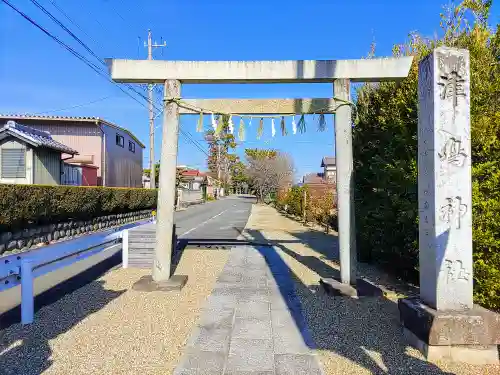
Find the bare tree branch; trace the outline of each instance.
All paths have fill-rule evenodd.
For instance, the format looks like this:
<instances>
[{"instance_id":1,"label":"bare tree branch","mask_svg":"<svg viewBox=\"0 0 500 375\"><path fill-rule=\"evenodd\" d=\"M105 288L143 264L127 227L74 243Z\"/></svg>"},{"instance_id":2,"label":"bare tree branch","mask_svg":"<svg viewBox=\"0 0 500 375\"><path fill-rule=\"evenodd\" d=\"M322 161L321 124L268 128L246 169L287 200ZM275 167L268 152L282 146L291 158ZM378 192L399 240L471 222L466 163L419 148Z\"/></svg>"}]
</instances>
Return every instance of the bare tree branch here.
<instances>
[{"instance_id":1,"label":"bare tree branch","mask_svg":"<svg viewBox=\"0 0 500 375\"><path fill-rule=\"evenodd\" d=\"M278 153L265 155L265 152L259 155L247 156L248 162L247 173L251 180L256 190L258 198L261 201L271 193L287 188L292 185L294 174L294 168L292 160L289 155L283 153L277 152Z\"/></svg>"}]
</instances>

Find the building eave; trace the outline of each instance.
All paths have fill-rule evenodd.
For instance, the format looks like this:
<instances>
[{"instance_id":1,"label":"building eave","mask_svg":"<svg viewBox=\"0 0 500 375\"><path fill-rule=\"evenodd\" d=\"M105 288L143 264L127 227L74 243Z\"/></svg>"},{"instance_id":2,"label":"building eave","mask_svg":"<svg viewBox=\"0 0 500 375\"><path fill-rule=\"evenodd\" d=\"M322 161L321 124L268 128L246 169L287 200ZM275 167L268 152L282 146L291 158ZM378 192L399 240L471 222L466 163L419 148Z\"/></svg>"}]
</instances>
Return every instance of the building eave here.
<instances>
[{"instance_id":1,"label":"building eave","mask_svg":"<svg viewBox=\"0 0 500 375\"><path fill-rule=\"evenodd\" d=\"M29 138L18 132L13 131L12 129L10 129L6 130L0 131L0 140L2 140L6 138L12 137L22 141L34 147L38 147L42 144L30 138Z\"/></svg>"},{"instance_id":2,"label":"building eave","mask_svg":"<svg viewBox=\"0 0 500 375\"><path fill-rule=\"evenodd\" d=\"M25 115L7 114L9 115L0 114L0 119L12 120L16 120L23 121L21 120L38 121L56 121L60 122L67 121L71 122L90 123L96 125L99 123L101 123L122 131L126 133L143 149L145 148L145 145L129 130L118 125L98 117L62 116L40 116L27 114Z\"/></svg>"}]
</instances>

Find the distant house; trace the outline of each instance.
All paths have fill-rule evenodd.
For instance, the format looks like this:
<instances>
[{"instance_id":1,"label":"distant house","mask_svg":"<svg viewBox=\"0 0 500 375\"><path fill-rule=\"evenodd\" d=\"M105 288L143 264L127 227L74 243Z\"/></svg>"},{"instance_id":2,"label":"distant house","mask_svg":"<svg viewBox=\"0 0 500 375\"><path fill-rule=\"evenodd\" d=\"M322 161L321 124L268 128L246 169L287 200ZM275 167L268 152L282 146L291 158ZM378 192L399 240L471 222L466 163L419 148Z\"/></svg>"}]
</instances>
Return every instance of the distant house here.
<instances>
[{"instance_id":1,"label":"distant house","mask_svg":"<svg viewBox=\"0 0 500 375\"><path fill-rule=\"evenodd\" d=\"M322 169L323 167L323 172L315 173L310 173L303 176L302 185L307 185L309 191L311 195L316 196L324 196L326 192L333 192L334 195L336 195L336 159L333 157L323 157L321 164Z\"/></svg>"},{"instance_id":2,"label":"distant house","mask_svg":"<svg viewBox=\"0 0 500 375\"><path fill-rule=\"evenodd\" d=\"M144 174L142 176L142 184L143 188L151 188L151 178L148 176Z\"/></svg>"},{"instance_id":3,"label":"distant house","mask_svg":"<svg viewBox=\"0 0 500 375\"><path fill-rule=\"evenodd\" d=\"M219 192L220 196L224 196L224 190L221 186L221 182L215 177L217 177L217 173L212 171L208 171L203 173L206 177L206 196L209 197L216 197Z\"/></svg>"},{"instance_id":4,"label":"distant house","mask_svg":"<svg viewBox=\"0 0 500 375\"><path fill-rule=\"evenodd\" d=\"M103 186L126 187L142 187L142 163L144 144L129 131L122 127L97 117L69 117L18 115L0 115L0 125L10 120L35 129L48 132L53 139L77 151L78 155L71 159L71 164L76 164L88 171L93 168L94 172L97 172L97 184ZM88 165L92 168L84 168Z\"/></svg>"},{"instance_id":5,"label":"distant house","mask_svg":"<svg viewBox=\"0 0 500 375\"><path fill-rule=\"evenodd\" d=\"M198 170L196 169L186 169L181 172L183 183L182 181L181 186L189 190L201 190L206 183L206 175Z\"/></svg>"},{"instance_id":6,"label":"distant house","mask_svg":"<svg viewBox=\"0 0 500 375\"><path fill-rule=\"evenodd\" d=\"M323 183L325 182L323 173L310 173L305 175L304 174L302 184L318 184Z\"/></svg>"},{"instance_id":7,"label":"distant house","mask_svg":"<svg viewBox=\"0 0 500 375\"><path fill-rule=\"evenodd\" d=\"M310 173L303 176L302 184L322 184L326 183L331 184L336 184L336 157L323 157L321 164L321 168L323 168L323 172L317 173Z\"/></svg>"},{"instance_id":8,"label":"distant house","mask_svg":"<svg viewBox=\"0 0 500 375\"><path fill-rule=\"evenodd\" d=\"M181 178L177 192L181 205L189 205L203 202L207 196L207 176L202 172L196 169L191 169L184 166L177 166L177 172L180 174Z\"/></svg>"},{"instance_id":9,"label":"distant house","mask_svg":"<svg viewBox=\"0 0 500 375\"><path fill-rule=\"evenodd\" d=\"M63 162L65 155L68 159L79 153L77 151L53 139L49 133L41 131L17 124L13 121L8 121L7 124L0 128L0 183L17 184L33 184L56 185L61 184L65 166Z\"/></svg>"},{"instance_id":10,"label":"distant house","mask_svg":"<svg viewBox=\"0 0 500 375\"><path fill-rule=\"evenodd\" d=\"M336 158L334 157L324 157L322 160L321 166L323 169L323 178L327 181L331 183L335 183L336 181Z\"/></svg>"}]
</instances>

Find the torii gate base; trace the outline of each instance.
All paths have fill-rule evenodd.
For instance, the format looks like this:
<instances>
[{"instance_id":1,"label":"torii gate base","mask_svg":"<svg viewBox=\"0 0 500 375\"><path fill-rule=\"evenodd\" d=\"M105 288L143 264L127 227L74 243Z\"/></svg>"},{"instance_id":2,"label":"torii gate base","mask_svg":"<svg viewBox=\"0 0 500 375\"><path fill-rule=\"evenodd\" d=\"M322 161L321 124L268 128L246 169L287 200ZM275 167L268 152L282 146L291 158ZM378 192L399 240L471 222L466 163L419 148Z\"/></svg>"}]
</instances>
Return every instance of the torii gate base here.
<instances>
[{"instance_id":1,"label":"torii gate base","mask_svg":"<svg viewBox=\"0 0 500 375\"><path fill-rule=\"evenodd\" d=\"M146 292L159 291L167 292L170 291L180 291L186 284L188 279L188 275L173 275L167 280L158 282L154 281L151 275L143 277L137 282L133 285L133 290Z\"/></svg>"},{"instance_id":2,"label":"torii gate base","mask_svg":"<svg viewBox=\"0 0 500 375\"><path fill-rule=\"evenodd\" d=\"M144 265L155 260L145 247L145 237L154 238L156 242L156 229L154 226L145 228L143 225L143 228L129 231L128 238L136 237L136 242L140 237L141 241L140 248L134 248L129 242L128 249L127 259L128 266L143 268L145 268ZM138 291L146 292L159 291L180 291L186 284L188 280L188 275L172 275L168 280L157 282L154 280L152 275L145 275L133 285L132 289ZM176 235L176 228L174 224L173 228L172 239L173 258L177 258L176 261L179 261L180 254L176 253L178 239ZM133 262L129 256L134 253ZM134 235L137 230L138 233Z\"/></svg>"}]
</instances>

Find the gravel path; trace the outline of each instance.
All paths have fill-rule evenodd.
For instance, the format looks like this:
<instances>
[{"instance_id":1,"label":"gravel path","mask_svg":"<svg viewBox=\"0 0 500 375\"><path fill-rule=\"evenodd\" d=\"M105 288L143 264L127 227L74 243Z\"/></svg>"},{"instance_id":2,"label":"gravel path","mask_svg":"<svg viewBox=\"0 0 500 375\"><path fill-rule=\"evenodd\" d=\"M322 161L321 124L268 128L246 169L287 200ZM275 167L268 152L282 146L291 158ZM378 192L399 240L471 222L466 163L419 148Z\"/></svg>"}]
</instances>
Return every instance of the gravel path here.
<instances>
[{"instance_id":1,"label":"gravel path","mask_svg":"<svg viewBox=\"0 0 500 375\"><path fill-rule=\"evenodd\" d=\"M399 321L399 313L396 302L399 295L415 291L414 289L397 282L371 266L360 264L359 269L360 276L366 277L377 284L387 292L387 298L365 298L358 300L346 298L335 298L325 295L319 286L319 278L337 276L339 267L336 261L336 234L329 235L304 226L281 215L271 207L262 205L254 205L245 232L245 237L252 237L261 241L266 240L272 241L275 249L288 266L294 275L296 292L301 302L305 319L317 349L317 353L325 373L329 375L364 374L417 375L484 375L500 373L500 366L477 366L445 362L434 365L426 362L419 352L407 346L402 336Z\"/></svg>"},{"instance_id":2,"label":"gravel path","mask_svg":"<svg viewBox=\"0 0 500 375\"><path fill-rule=\"evenodd\" d=\"M204 251L186 249L175 273L189 275L188 285L180 292L167 292L140 293L131 289L134 282L151 271L134 269L116 269L54 303L41 309L36 315L34 324L27 327L16 324L0 332L0 375L69 374L171 374L179 359L188 336L199 317L200 311L227 259L227 251L218 250Z\"/></svg>"}]
</instances>

